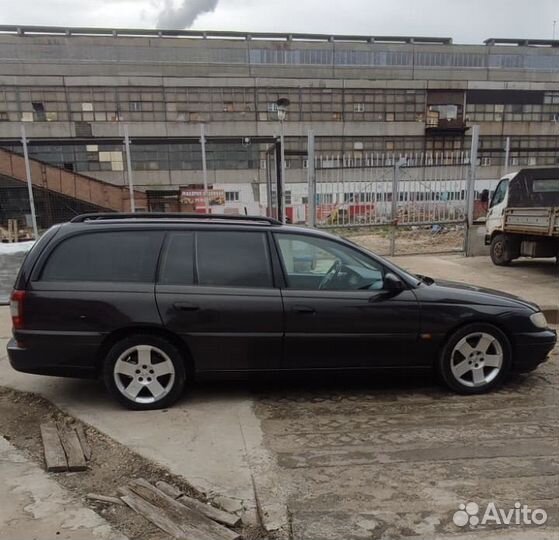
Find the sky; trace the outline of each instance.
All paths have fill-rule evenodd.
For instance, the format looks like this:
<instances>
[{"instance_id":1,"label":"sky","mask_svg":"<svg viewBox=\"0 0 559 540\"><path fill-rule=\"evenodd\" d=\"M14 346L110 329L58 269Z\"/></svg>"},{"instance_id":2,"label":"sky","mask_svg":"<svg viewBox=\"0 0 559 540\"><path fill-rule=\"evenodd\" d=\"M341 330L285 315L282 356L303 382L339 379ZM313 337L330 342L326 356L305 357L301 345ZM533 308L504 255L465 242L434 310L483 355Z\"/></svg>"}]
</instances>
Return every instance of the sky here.
<instances>
[{"instance_id":1,"label":"sky","mask_svg":"<svg viewBox=\"0 0 559 540\"><path fill-rule=\"evenodd\" d=\"M538 38L550 40L553 36L553 21L558 20L556 34L559 39L559 0L139 0L16 0L0 0L0 24L10 24L144 28L189 28L201 30L221 30L386 35L403 35L452 37L456 43L480 43L488 37Z\"/></svg>"}]
</instances>

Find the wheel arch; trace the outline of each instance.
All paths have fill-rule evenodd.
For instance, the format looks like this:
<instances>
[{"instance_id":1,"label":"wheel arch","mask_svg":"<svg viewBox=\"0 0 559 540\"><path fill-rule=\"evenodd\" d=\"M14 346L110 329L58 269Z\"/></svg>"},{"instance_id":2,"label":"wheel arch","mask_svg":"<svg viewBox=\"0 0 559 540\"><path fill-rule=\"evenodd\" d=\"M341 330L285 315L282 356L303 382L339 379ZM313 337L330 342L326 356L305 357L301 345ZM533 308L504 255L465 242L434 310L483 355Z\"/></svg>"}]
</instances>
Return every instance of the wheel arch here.
<instances>
[{"instance_id":1,"label":"wheel arch","mask_svg":"<svg viewBox=\"0 0 559 540\"><path fill-rule=\"evenodd\" d=\"M187 343L174 333L162 327L137 325L121 328L110 333L103 340L98 350L96 358L96 371L97 375L101 374L104 360L112 346L119 341L133 335L151 335L160 337L166 339L176 347L181 352L188 375L192 377L195 371L194 366L194 360Z\"/></svg>"},{"instance_id":2,"label":"wheel arch","mask_svg":"<svg viewBox=\"0 0 559 540\"><path fill-rule=\"evenodd\" d=\"M510 331L503 325L499 322L496 322L492 319L476 318L468 321L461 322L450 329L445 333L443 338L439 342L436 359L434 359L434 366L436 364L448 342L453 335L465 327L478 324L483 324L495 327L504 334L508 341L511 356L511 360L514 360L514 349L513 345L514 343Z\"/></svg>"}]
</instances>

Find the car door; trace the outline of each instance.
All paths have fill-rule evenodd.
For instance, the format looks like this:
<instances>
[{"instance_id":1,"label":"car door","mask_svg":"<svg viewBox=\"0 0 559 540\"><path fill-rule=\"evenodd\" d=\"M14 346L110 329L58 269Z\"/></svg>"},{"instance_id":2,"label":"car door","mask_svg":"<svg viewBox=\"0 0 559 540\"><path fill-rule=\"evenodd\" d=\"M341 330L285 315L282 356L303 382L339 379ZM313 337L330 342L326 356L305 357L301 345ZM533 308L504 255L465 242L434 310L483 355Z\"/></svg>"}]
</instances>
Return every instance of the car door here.
<instances>
[{"instance_id":1,"label":"car door","mask_svg":"<svg viewBox=\"0 0 559 540\"><path fill-rule=\"evenodd\" d=\"M420 358L414 358L414 347L417 343L420 323L419 305L412 290L389 291L384 288L386 270L378 261L341 242L308 234L279 232L274 235L285 277L285 286L282 290L285 314L284 358L282 366L287 369L387 367L413 365L420 362Z\"/></svg>"},{"instance_id":2,"label":"car door","mask_svg":"<svg viewBox=\"0 0 559 540\"><path fill-rule=\"evenodd\" d=\"M486 231L490 234L495 230L503 230L503 221L504 211L508 202L508 189L509 179L502 179L496 188L490 203L486 219Z\"/></svg>"},{"instance_id":3,"label":"car door","mask_svg":"<svg viewBox=\"0 0 559 540\"><path fill-rule=\"evenodd\" d=\"M280 365L283 330L283 310L280 290L274 287L267 233L260 231L241 231L221 230L212 226L211 230L169 232L161 261L156 291L157 303L164 325L183 339L191 352L197 372L277 369Z\"/></svg>"}]
</instances>

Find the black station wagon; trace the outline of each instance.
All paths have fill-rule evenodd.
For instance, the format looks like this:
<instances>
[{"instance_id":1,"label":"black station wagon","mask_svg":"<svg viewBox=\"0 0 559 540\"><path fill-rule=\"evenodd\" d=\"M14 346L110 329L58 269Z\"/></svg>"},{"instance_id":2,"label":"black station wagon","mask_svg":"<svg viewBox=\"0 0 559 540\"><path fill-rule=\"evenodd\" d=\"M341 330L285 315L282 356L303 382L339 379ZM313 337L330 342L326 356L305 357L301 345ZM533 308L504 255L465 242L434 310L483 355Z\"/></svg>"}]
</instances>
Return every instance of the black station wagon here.
<instances>
[{"instance_id":1,"label":"black station wagon","mask_svg":"<svg viewBox=\"0 0 559 540\"><path fill-rule=\"evenodd\" d=\"M500 384L510 370L531 371L544 361L556 343L556 334L536 305L504 293L412 275L388 261L348 241L317 230L284 225L264 217L169 214L89 214L49 229L38 241L23 262L11 299L13 338L7 346L11 365L17 370L36 374L103 378L110 393L128 408L143 409L167 407L181 395L186 382L198 376L305 370L403 370L409 373L434 369L451 389L464 394L484 393Z\"/></svg>"}]
</instances>

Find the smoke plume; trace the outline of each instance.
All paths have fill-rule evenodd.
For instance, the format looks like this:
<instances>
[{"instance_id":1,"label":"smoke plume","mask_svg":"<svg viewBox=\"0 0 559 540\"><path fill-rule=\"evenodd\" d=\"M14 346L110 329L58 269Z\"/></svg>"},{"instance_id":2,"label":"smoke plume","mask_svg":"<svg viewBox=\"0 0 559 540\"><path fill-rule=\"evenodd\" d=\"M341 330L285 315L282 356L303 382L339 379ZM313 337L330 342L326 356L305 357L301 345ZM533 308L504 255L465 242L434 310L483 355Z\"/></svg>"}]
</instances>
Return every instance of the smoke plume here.
<instances>
[{"instance_id":1,"label":"smoke plume","mask_svg":"<svg viewBox=\"0 0 559 540\"><path fill-rule=\"evenodd\" d=\"M161 29L182 29L189 28L200 14L211 12L216 8L219 0L182 0L182 4L178 7L174 7L172 0L165 0L163 8L158 16L157 27Z\"/></svg>"}]
</instances>

